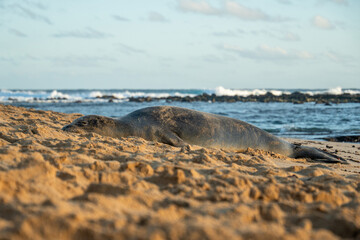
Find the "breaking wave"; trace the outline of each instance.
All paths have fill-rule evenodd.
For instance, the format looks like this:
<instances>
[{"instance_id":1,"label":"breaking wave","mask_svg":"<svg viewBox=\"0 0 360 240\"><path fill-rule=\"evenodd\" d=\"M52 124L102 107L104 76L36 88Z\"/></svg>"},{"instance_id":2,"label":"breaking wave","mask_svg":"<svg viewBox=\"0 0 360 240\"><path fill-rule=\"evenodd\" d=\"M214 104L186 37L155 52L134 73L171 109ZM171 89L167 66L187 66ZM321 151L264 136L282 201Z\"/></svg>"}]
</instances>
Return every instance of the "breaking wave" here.
<instances>
[{"instance_id":1,"label":"breaking wave","mask_svg":"<svg viewBox=\"0 0 360 240\"><path fill-rule=\"evenodd\" d=\"M246 97L252 95L258 96L268 94L266 93L271 93L276 96L279 96L284 94L286 95L290 94L294 92L298 92L311 95L311 96L321 94L327 94L336 95L349 94L353 95L356 94L360 94L360 90L358 89L345 89L345 90L340 87L333 88L325 90L311 90L301 89L277 90L255 89L228 89L221 86L215 88L214 92L216 95L223 96L234 96L238 95L239 96Z\"/></svg>"},{"instance_id":2,"label":"breaking wave","mask_svg":"<svg viewBox=\"0 0 360 240\"><path fill-rule=\"evenodd\" d=\"M269 92L276 96L279 96L283 94L290 94L292 93L288 91L272 90L259 89L249 90L237 90L227 89L221 86L218 87L217 86L214 92L216 95L223 96L234 96L238 95L239 96L246 97L252 95L258 96L267 94Z\"/></svg>"},{"instance_id":3,"label":"breaking wave","mask_svg":"<svg viewBox=\"0 0 360 240\"><path fill-rule=\"evenodd\" d=\"M110 99L114 101L127 101L131 98L147 98L147 97L156 99L160 98L175 97L185 98L186 97L192 97L206 93L207 94L214 94L218 96L236 96L247 97L251 95L256 96L264 95L270 93L276 96L288 95L294 92L298 92L311 95L326 94L336 95L349 94L360 94L360 89L343 89L339 87L328 89L309 90L307 89L231 89L219 86L214 89L172 89L166 90L162 89L156 90L157 89L131 90L127 89L121 90L86 90L82 89L76 90L60 90L56 89L46 90L12 90L4 89L0 90L0 102L64 102L104 102Z\"/></svg>"}]
</instances>

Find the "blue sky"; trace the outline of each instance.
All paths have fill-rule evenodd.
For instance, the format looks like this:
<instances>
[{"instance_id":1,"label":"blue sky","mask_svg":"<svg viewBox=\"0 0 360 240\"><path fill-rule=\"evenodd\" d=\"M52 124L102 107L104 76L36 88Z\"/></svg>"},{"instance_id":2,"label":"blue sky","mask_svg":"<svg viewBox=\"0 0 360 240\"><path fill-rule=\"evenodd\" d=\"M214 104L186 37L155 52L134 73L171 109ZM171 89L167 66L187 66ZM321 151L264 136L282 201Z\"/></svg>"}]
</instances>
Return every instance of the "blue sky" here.
<instances>
[{"instance_id":1,"label":"blue sky","mask_svg":"<svg viewBox=\"0 0 360 240\"><path fill-rule=\"evenodd\" d=\"M124 1L120 0L81 0L73 1L0 0L0 89L25 88L159 88L214 88L219 85L228 88L331 88L339 86L346 88L360 88L360 0L306 0L302 1L288 0L164 0L149 1L143 0Z\"/></svg>"}]
</instances>

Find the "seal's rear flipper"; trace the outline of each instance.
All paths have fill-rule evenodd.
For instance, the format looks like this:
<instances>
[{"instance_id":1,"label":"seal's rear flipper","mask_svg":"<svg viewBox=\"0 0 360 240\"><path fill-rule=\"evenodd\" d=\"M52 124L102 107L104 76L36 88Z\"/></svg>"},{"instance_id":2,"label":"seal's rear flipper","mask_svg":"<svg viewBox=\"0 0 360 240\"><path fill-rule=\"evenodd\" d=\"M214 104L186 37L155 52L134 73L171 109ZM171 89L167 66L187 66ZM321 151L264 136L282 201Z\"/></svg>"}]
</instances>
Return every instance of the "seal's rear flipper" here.
<instances>
[{"instance_id":1,"label":"seal's rear flipper","mask_svg":"<svg viewBox=\"0 0 360 240\"><path fill-rule=\"evenodd\" d=\"M330 159L332 160L326 159L311 159L316 162L329 163L337 163L348 164L348 163L347 161L342 159L343 160L338 159L334 160Z\"/></svg>"},{"instance_id":2,"label":"seal's rear flipper","mask_svg":"<svg viewBox=\"0 0 360 240\"><path fill-rule=\"evenodd\" d=\"M308 147L295 145L294 150L293 157L298 158L309 158L315 161L326 163L336 163L349 164L346 160L334 155L328 153L317 149L315 148Z\"/></svg>"}]
</instances>

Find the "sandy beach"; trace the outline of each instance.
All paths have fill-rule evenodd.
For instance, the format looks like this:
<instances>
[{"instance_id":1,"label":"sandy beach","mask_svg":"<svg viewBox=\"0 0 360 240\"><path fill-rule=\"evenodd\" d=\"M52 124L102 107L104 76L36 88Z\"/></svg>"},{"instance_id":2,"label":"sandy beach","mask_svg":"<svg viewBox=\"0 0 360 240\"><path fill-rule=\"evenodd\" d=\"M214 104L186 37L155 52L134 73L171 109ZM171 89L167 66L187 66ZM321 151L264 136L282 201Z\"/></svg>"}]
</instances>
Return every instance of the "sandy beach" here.
<instances>
[{"instance_id":1,"label":"sandy beach","mask_svg":"<svg viewBox=\"0 0 360 240\"><path fill-rule=\"evenodd\" d=\"M179 148L134 137L130 138L116 139L92 133L78 134L65 132L60 129L82 115L55 112L0 105L0 239L172 239L360 239L360 144L287 139L289 141L326 150L348 160L349 164L322 164L304 159L293 159L272 153L251 149L241 152L234 152L194 146Z\"/></svg>"}]
</instances>

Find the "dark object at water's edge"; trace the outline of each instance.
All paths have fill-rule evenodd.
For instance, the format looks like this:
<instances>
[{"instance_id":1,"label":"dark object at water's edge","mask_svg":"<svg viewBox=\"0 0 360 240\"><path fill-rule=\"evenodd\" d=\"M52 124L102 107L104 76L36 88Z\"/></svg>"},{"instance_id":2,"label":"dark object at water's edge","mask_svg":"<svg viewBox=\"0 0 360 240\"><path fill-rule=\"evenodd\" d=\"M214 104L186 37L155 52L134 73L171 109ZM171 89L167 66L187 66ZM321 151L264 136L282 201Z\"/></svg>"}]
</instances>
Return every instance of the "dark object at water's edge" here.
<instances>
[{"instance_id":1,"label":"dark object at water's edge","mask_svg":"<svg viewBox=\"0 0 360 240\"><path fill-rule=\"evenodd\" d=\"M360 135L351 135L349 136L340 136L332 137L322 138L325 140L333 142L347 142L360 143Z\"/></svg>"}]
</instances>

